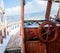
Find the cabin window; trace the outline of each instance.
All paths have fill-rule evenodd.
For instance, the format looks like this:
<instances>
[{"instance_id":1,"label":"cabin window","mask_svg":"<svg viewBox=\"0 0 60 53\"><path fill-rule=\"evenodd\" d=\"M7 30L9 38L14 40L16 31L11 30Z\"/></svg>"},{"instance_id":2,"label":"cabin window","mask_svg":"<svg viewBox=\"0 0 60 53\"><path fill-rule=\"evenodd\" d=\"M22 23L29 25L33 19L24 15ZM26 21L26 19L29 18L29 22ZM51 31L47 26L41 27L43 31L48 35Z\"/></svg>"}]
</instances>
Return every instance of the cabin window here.
<instances>
[{"instance_id":1,"label":"cabin window","mask_svg":"<svg viewBox=\"0 0 60 53\"><path fill-rule=\"evenodd\" d=\"M53 18L54 18L58 15L57 14L59 7L59 3L53 2L51 10L51 12L50 16Z\"/></svg>"},{"instance_id":2,"label":"cabin window","mask_svg":"<svg viewBox=\"0 0 60 53\"><path fill-rule=\"evenodd\" d=\"M28 0L30 1L25 0L25 10L24 8L25 12L25 15L24 20L45 20L45 16L47 4L47 1L35 0Z\"/></svg>"}]
</instances>

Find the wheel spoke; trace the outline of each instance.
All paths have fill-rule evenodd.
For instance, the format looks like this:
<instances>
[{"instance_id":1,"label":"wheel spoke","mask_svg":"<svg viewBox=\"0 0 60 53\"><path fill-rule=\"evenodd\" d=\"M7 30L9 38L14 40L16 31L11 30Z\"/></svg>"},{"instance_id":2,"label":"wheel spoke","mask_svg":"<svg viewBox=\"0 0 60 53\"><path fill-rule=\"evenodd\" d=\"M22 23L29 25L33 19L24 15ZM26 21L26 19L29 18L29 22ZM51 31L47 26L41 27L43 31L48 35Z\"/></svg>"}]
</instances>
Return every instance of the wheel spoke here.
<instances>
[{"instance_id":1,"label":"wheel spoke","mask_svg":"<svg viewBox=\"0 0 60 53\"><path fill-rule=\"evenodd\" d=\"M46 32L41 35L43 35L47 34L47 32Z\"/></svg>"},{"instance_id":2,"label":"wheel spoke","mask_svg":"<svg viewBox=\"0 0 60 53\"><path fill-rule=\"evenodd\" d=\"M48 37L46 37L46 41L48 41Z\"/></svg>"},{"instance_id":3,"label":"wheel spoke","mask_svg":"<svg viewBox=\"0 0 60 53\"><path fill-rule=\"evenodd\" d=\"M49 30L47 29L49 28L45 28L45 31Z\"/></svg>"},{"instance_id":4,"label":"wheel spoke","mask_svg":"<svg viewBox=\"0 0 60 53\"><path fill-rule=\"evenodd\" d=\"M57 36L57 34L56 36L57 32L56 29L57 31L55 23L48 21L49 22L45 22L40 25L40 32L39 36L40 34L40 39L44 42L51 42L55 40Z\"/></svg>"},{"instance_id":5,"label":"wheel spoke","mask_svg":"<svg viewBox=\"0 0 60 53\"><path fill-rule=\"evenodd\" d=\"M55 29L52 29L51 32L55 31Z\"/></svg>"},{"instance_id":6,"label":"wheel spoke","mask_svg":"<svg viewBox=\"0 0 60 53\"><path fill-rule=\"evenodd\" d=\"M46 36L46 41L48 41L48 35L49 37L48 32Z\"/></svg>"},{"instance_id":7,"label":"wheel spoke","mask_svg":"<svg viewBox=\"0 0 60 53\"><path fill-rule=\"evenodd\" d=\"M48 30L50 30L50 23L48 26Z\"/></svg>"}]
</instances>

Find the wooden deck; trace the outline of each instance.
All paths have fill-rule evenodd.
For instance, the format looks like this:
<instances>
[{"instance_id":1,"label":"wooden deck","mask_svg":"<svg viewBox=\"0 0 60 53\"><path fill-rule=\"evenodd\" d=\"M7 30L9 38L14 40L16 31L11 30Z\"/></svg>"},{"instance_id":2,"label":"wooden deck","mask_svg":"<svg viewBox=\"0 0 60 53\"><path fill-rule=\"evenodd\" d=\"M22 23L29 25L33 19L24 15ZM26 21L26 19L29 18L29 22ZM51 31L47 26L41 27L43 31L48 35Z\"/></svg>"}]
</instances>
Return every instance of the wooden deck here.
<instances>
[{"instance_id":1,"label":"wooden deck","mask_svg":"<svg viewBox=\"0 0 60 53\"><path fill-rule=\"evenodd\" d=\"M10 49L12 49L13 47L13 49L21 47L21 39L20 32L19 30L16 34L12 35L12 36L7 46L7 50Z\"/></svg>"}]
</instances>

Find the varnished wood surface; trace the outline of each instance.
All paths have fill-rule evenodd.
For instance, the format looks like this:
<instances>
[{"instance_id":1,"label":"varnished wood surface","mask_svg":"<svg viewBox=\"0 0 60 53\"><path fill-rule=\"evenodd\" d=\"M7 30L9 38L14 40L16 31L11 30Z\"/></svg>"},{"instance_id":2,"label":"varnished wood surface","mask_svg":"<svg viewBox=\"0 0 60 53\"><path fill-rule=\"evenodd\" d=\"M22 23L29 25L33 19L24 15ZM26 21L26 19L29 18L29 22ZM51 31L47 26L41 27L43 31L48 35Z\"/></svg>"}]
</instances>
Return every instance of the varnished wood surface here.
<instances>
[{"instance_id":1,"label":"varnished wood surface","mask_svg":"<svg viewBox=\"0 0 60 53\"><path fill-rule=\"evenodd\" d=\"M25 41L26 39L25 46L25 53L34 53L32 52L36 53L40 53L38 52L42 53L46 53L44 52L51 53L60 53L60 27L58 25L57 29L58 33L57 39L54 41L48 44L48 47L46 49L46 44L41 42L40 40L33 40L29 41L29 37L30 39L29 34L32 36L35 34L37 37L38 35L38 33L37 28L25 28L25 32L24 30L25 34ZM29 33L26 32L31 31L35 33L32 35Z\"/></svg>"},{"instance_id":2,"label":"varnished wood surface","mask_svg":"<svg viewBox=\"0 0 60 53\"><path fill-rule=\"evenodd\" d=\"M47 4L47 6L45 18L49 19L50 13L51 12L52 0L49 0Z\"/></svg>"},{"instance_id":3,"label":"varnished wood surface","mask_svg":"<svg viewBox=\"0 0 60 53\"><path fill-rule=\"evenodd\" d=\"M39 41L27 41L25 44L25 53L45 53L46 51L45 52L46 47L47 46Z\"/></svg>"}]
</instances>

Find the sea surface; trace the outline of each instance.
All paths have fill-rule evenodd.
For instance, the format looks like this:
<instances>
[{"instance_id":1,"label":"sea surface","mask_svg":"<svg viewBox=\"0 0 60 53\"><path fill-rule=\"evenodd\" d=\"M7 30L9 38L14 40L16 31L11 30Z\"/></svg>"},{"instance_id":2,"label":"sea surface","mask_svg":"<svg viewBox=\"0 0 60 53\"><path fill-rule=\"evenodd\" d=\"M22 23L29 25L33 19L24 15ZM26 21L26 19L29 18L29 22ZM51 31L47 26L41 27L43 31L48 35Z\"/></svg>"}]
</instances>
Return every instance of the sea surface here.
<instances>
[{"instance_id":1,"label":"sea surface","mask_svg":"<svg viewBox=\"0 0 60 53\"><path fill-rule=\"evenodd\" d=\"M45 19L45 13L47 12L40 12L42 13L38 12L36 13L34 13L24 14L24 20L29 20L27 19L35 20L33 19L38 20L36 19L40 20ZM8 14L6 19L8 24L9 23L19 21L21 21L21 15L14 15L8 16ZM54 18L55 18L54 14L55 16L57 14L55 10L52 11L50 16Z\"/></svg>"}]
</instances>

